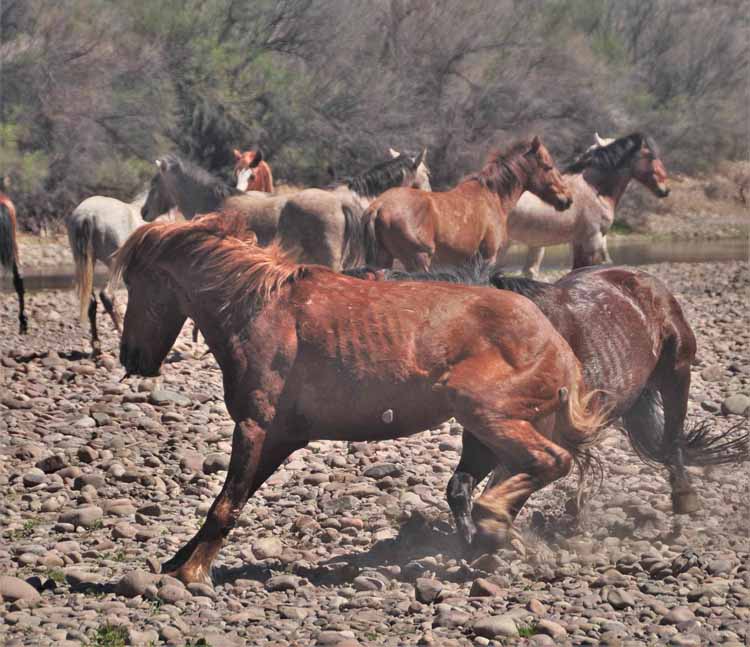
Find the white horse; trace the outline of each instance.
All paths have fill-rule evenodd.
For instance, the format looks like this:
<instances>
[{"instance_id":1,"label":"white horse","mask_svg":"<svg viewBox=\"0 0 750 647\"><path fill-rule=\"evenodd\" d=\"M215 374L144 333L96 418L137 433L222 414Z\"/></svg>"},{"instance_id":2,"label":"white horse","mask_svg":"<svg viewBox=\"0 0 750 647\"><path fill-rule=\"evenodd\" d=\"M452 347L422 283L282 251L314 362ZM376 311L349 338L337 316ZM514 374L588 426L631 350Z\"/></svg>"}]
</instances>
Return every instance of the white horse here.
<instances>
[{"instance_id":1,"label":"white horse","mask_svg":"<svg viewBox=\"0 0 750 647\"><path fill-rule=\"evenodd\" d=\"M607 139L595 134L596 143L565 169L564 176L573 196L573 205L564 212L558 212L529 192L524 193L514 209L509 213L508 232L510 240L523 243L529 247L523 273L535 278L539 273L545 246L570 242L573 248L573 269L611 261L606 244L606 236L614 220L616 208L631 179L635 179L659 197L665 197L669 194L666 171L652 139L638 132L618 139Z\"/></svg>"},{"instance_id":2,"label":"white horse","mask_svg":"<svg viewBox=\"0 0 750 647\"><path fill-rule=\"evenodd\" d=\"M140 211L146 199L146 192L142 192L130 204L107 196L95 196L88 198L78 205L65 219L69 242L75 263L75 282L80 304L80 315L83 323L88 319L91 329L93 355L101 354L101 346L98 337L96 319L97 302L93 287L94 267L97 260L103 262L110 269L110 257L125 241L134 230L144 223ZM107 284L99 293L101 301L119 333L123 332L120 319L114 303L114 294Z\"/></svg>"}]
</instances>

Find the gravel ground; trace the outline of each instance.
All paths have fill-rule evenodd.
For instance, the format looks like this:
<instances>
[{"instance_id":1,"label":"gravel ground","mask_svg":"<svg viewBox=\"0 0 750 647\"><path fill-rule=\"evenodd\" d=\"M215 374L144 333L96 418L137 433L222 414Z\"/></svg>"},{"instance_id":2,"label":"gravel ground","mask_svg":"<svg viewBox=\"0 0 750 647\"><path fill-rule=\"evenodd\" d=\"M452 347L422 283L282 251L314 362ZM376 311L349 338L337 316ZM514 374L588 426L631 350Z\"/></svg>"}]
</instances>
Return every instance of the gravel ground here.
<instances>
[{"instance_id":1,"label":"gravel ground","mask_svg":"<svg viewBox=\"0 0 750 647\"><path fill-rule=\"evenodd\" d=\"M528 542L525 559L508 549L472 562L465 559L453 534L444 492L460 450L460 426L455 423L402 440L374 443L316 442L293 456L250 501L217 562L214 588L180 583L151 573L195 531L221 485L228 462L232 424L224 408L219 370L203 344L192 345L186 327L158 380L118 382L123 373L115 359L118 341L108 320L101 318L103 348L109 351L97 364L89 360L86 330L74 319L77 308L72 292L54 291L29 294L30 335L16 336L16 302L13 293L0 293L0 551L0 645L243 645L566 645L745 645L750 637L750 510L750 476L747 465L692 471L704 508L693 517L676 519L671 515L668 485L662 475L639 461L616 430L600 450L605 472L602 484L590 494L587 515L576 525L565 511L576 481L569 477L533 496L517 521ZM689 419L710 418L720 430L742 421L750 402L750 333L747 310L750 283L748 263L650 265L679 295L699 340L699 363L694 367Z\"/></svg>"}]
</instances>

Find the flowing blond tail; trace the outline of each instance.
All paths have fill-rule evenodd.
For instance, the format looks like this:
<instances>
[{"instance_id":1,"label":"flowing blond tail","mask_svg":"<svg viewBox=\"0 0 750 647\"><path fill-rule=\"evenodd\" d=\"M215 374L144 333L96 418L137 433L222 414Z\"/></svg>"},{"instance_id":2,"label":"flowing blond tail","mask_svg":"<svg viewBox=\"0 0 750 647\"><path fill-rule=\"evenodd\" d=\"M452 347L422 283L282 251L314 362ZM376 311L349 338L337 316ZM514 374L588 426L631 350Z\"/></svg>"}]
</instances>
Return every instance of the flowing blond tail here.
<instances>
[{"instance_id":1,"label":"flowing blond tail","mask_svg":"<svg viewBox=\"0 0 750 647\"><path fill-rule=\"evenodd\" d=\"M75 265L75 283L80 305L80 316L82 323L86 323L88 315L89 300L93 290L94 266L93 233L90 221L85 219L75 224L69 232L70 243Z\"/></svg>"},{"instance_id":2,"label":"flowing blond tail","mask_svg":"<svg viewBox=\"0 0 750 647\"><path fill-rule=\"evenodd\" d=\"M564 388L560 390L560 397L563 401L567 399L567 424L563 434L564 445L572 455L578 476L577 501L577 508L581 510L587 473L591 470L592 465L597 465L601 475L602 465L592 450L601 443L605 436L604 432L610 416L610 408L603 405L596 405L594 401L597 395L602 395L601 390L581 391L582 382L580 378L572 384L569 392Z\"/></svg>"}]
</instances>

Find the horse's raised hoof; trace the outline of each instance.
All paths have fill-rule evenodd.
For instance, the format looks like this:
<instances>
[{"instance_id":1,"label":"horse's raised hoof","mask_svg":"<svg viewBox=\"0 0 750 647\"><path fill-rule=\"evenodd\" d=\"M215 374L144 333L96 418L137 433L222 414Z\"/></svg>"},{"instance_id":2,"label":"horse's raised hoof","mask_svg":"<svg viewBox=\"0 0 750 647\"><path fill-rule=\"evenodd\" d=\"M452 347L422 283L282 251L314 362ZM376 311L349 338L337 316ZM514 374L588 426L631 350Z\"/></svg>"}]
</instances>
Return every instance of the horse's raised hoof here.
<instances>
[{"instance_id":1,"label":"horse's raised hoof","mask_svg":"<svg viewBox=\"0 0 750 647\"><path fill-rule=\"evenodd\" d=\"M674 514L691 514L696 512L701 508L699 498L696 492L692 490L681 492L672 492L672 505Z\"/></svg>"}]
</instances>

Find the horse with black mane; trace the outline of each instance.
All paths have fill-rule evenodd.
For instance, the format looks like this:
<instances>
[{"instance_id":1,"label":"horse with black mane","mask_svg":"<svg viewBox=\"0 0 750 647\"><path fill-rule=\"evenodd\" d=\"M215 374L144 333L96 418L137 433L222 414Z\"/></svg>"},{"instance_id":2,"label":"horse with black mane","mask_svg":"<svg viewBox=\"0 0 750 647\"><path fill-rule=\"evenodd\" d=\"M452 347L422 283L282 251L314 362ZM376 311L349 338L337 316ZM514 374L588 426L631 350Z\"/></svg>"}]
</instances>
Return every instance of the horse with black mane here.
<instances>
[{"instance_id":1,"label":"horse with black mane","mask_svg":"<svg viewBox=\"0 0 750 647\"><path fill-rule=\"evenodd\" d=\"M584 387L579 363L564 340L532 302L510 292L437 283L392 283L357 280L320 266L294 264L277 244L262 248L237 222L216 214L178 225L153 223L139 228L116 254L115 273L124 277L129 297L119 357L128 374L155 376L188 315L197 322L222 370L226 406L236 424L227 478L198 533L161 568L187 582L208 580L211 564L248 499L291 453L313 440L378 440L410 435L455 416L496 458L519 467L514 477L484 492L473 507L481 539L493 543L508 541L517 512L532 493L567 473L597 441L605 416Z\"/></svg>"},{"instance_id":2,"label":"horse with black mane","mask_svg":"<svg viewBox=\"0 0 750 647\"><path fill-rule=\"evenodd\" d=\"M667 174L656 144L652 138L638 132L615 140L602 139L596 134L596 143L564 169L563 177L571 192L573 199L572 208L557 215L550 206L529 192L523 194L508 217L508 235L511 241L524 243L529 246L523 273L534 278L539 273L545 246L570 242L573 248L573 269L612 261L607 250L606 237L614 221L616 209L631 179L635 179L660 199L668 196Z\"/></svg>"},{"instance_id":3,"label":"horse with black mane","mask_svg":"<svg viewBox=\"0 0 750 647\"><path fill-rule=\"evenodd\" d=\"M408 281L435 281L487 286L520 294L534 302L568 343L581 363L586 388L596 393L596 405L607 412L611 421L621 420L633 449L646 463L666 467L671 485L674 513L691 513L698 509L699 501L684 466L701 466L734 462L748 459L748 433L736 435L734 428L725 434L711 435L705 422L688 428L685 424L691 375L690 368L695 359L696 345L695 338L678 302L662 282L644 271L622 267L597 267L573 271L552 284L491 273L489 265L480 261L459 268L425 273L417 273L361 268L347 274L370 280ZM498 463L496 456L469 430L464 433L462 457L448 486L448 501L463 538L470 543L475 531L471 516L471 494L474 488ZM522 466L504 456L498 464L512 475Z\"/></svg>"},{"instance_id":4,"label":"horse with black mane","mask_svg":"<svg viewBox=\"0 0 750 647\"><path fill-rule=\"evenodd\" d=\"M14 288L17 294L19 305L19 311L18 318L20 335L28 332L28 321L25 312L25 293L23 279L18 266L18 248L16 234L16 211L13 202L4 192L0 191L0 267L11 271L12 275Z\"/></svg>"}]
</instances>

